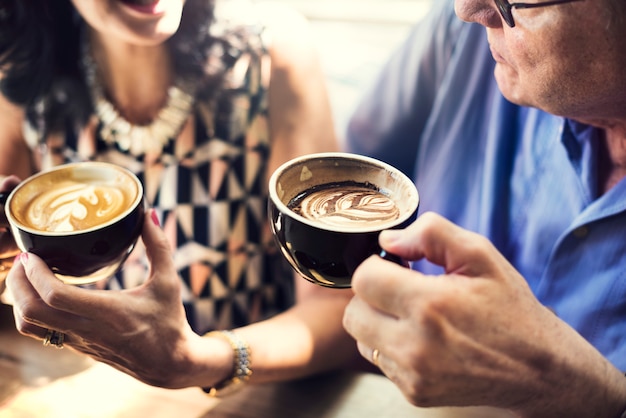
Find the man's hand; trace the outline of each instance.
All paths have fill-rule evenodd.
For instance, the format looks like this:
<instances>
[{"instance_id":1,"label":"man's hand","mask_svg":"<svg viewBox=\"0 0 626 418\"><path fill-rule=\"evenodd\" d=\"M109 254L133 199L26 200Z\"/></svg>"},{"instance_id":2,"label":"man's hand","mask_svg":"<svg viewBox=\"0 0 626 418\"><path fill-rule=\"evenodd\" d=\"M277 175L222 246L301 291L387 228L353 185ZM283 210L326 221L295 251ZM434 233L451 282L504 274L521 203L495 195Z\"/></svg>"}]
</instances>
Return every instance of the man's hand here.
<instances>
[{"instance_id":1,"label":"man's hand","mask_svg":"<svg viewBox=\"0 0 626 418\"><path fill-rule=\"evenodd\" d=\"M403 392L412 403L422 406L454 406L487 405L513 410L524 416L540 417L568 416L615 416L626 401L626 380L588 343L535 298L524 279L483 236L461 229L436 214L426 213L407 229L399 231L385 231L380 237L381 247L408 260L426 259L445 268L445 275L429 276L404 268L374 256L364 262L355 273L353 279L354 298L345 311L344 326L357 340L361 354L371 360L375 348L378 352L376 364ZM606 415L601 410L585 411L584 406L591 397L602 398L594 404L606 405Z\"/></svg>"}]
</instances>

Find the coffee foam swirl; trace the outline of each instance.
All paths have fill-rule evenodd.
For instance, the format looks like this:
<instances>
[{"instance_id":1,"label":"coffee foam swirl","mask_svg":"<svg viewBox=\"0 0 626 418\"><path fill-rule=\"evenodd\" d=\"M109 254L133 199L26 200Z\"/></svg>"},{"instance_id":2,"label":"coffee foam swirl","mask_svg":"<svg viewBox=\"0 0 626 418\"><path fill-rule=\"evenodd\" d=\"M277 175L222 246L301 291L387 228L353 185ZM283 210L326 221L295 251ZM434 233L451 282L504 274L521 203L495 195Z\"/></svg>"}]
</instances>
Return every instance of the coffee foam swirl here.
<instances>
[{"instance_id":1,"label":"coffee foam swirl","mask_svg":"<svg viewBox=\"0 0 626 418\"><path fill-rule=\"evenodd\" d=\"M85 230L109 221L122 213L130 205L130 198L120 188L107 184L92 184L69 180L65 180L55 184L53 188L43 191L32 199L26 209L25 217L34 229L51 232L69 232Z\"/></svg>"},{"instance_id":2,"label":"coffee foam swirl","mask_svg":"<svg viewBox=\"0 0 626 418\"><path fill-rule=\"evenodd\" d=\"M365 225L370 226L387 224L399 218L400 210L392 199L376 190L365 186L353 185L338 185L334 186L322 187L309 193L305 192L292 209L304 217L331 227L356 229L361 228Z\"/></svg>"}]
</instances>

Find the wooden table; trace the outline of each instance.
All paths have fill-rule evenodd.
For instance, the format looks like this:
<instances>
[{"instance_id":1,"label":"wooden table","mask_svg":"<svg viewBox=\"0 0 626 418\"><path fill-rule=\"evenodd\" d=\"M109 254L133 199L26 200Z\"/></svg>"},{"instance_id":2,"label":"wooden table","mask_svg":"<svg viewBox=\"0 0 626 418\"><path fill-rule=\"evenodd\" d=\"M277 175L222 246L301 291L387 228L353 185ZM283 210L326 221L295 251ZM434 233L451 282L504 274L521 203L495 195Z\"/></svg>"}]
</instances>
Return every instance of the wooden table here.
<instances>
[{"instance_id":1,"label":"wooden table","mask_svg":"<svg viewBox=\"0 0 626 418\"><path fill-rule=\"evenodd\" d=\"M443 408L427 409L415 408L406 401L398 389L383 376L372 374L335 373L297 381L263 385L251 385L225 399L211 399L198 389L168 390L148 386L106 365L95 362L68 349L59 350L43 346L41 342L20 335L15 331L10 307L0 304L0 418L62 417L77 418L188 418L384 418L388 417L409 418L486 418L511 416L496 410L485 408Z\"/></svg>"}]
</instances>

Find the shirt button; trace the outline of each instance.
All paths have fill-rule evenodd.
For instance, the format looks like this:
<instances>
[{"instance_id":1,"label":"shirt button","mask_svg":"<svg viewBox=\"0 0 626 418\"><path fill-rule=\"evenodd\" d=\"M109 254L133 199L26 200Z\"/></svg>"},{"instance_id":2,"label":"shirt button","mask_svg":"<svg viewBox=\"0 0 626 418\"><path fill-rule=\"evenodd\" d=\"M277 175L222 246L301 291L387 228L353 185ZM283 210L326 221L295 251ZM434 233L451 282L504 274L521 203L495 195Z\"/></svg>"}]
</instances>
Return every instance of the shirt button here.
<instances>
[{"instance_id":1,"label":"shirt button","mask_svg":"<svg viewBox=\"0 0 626 418\"><path fill-rule=\"evenodd\" d=\"M580 226L582 227L577 228L573 231L573 235L578 238L584 238L588 236L589 232L589 228L585 226Z\"/></svg>"}]
</instances>

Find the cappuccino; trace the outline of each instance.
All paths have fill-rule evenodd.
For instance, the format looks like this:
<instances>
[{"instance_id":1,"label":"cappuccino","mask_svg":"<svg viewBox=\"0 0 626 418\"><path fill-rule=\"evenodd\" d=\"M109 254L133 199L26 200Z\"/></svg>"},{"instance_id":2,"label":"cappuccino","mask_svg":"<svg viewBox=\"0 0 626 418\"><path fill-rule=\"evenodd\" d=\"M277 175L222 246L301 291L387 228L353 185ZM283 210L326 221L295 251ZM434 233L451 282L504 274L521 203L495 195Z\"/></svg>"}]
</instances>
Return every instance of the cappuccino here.
<instances>
[{"instance_id":1,"label":"cappuccino","mask_svg":"<svg viewBox=\"0 0 626 418\"><path fill-rule=\"evenodd\" d=\"M5 205L5 212L11 228L11 232L17 246L21 251L34 253L44 260L57 278L69 284L87 284L111 277L122 265L134 247L141 231L145 211L143 187L138 177L131 172L114 164L98 162L83 162L63 165L34 175L21 182L10 194Z\"/></svg>"},{"instance_id":2,"label":"cappuccino","mask_svg":"<svg viewBox=\"0 0 626 418\"><path fill-rule=\"evenodd\" d=\"M58 233L68 233L88 230L105 224L117 218L130 208L140 193L136 183L125 172L121 171L106 176L96 175L92 172L78 169L53 172L48 176L42 176L28 183L20 193L16 195L10 209L16 220L26 227L45 232Z\"/></svg>"},{"instance_id":3,"label":"cappuccino","mask_svg":"<svg viewBox=\"0 0 626 418\"><path fill-rule=\"evenodd\" d=\"M384 228L388 225L392 225L400 216L400 210L393 199L379 191L377 187L370 183L360 183L351 181L341 182L318 185L308 189L294 198L287 206L296 213L323 226L345 230L358 230L364 227L377 227Z\"/></svg>"},{"instance_id":4,"label":"cappuccino","mask_svg":"<svg viewBox=\"0 0 626 418\"><path fill-rule=\"evenodd\" d=\"M361 155L345 153L322 153L302 156L284 163L270 176L269 189L268 214L272 231L279 249L297 273L309 281L325 287L342 288L350 287L352 275L358 266L368 257L375 254L406 267L408 263L400 257L383 251L378 241L381 230L406 227L416 216L419 204L419 195L412 180L397 169L383 162Z\"/></svg>"}]
</instances>

